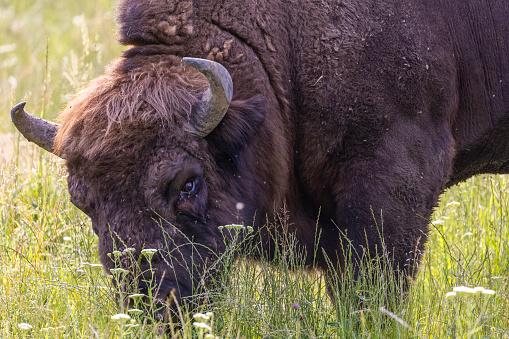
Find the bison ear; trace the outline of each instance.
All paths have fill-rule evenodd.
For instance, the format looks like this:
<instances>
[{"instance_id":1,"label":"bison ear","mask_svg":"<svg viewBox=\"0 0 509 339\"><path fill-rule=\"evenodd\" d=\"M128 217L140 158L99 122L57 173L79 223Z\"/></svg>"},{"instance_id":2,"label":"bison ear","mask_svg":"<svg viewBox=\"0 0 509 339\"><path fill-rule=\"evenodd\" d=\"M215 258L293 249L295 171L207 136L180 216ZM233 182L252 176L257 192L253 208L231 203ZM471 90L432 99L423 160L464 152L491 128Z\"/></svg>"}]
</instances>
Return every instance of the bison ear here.
<instances>
[{"instance_id":1,"label":"bison ear","mask_svg":"<svg viewBox=\"0 0 509 339\"><path fill-rule=\"evenodd\" d=\"M257 134L260 126L264 122L266 114L266 108L265 101L262 96L258 96L245 100L236 100L232 101L224 117L221 122L206 138L211 148L211 150L219 166L226 170L234 171L240 166L242 166L242 160L240 154L243 148L245 148Z\"/></svg>"}]
</instances>

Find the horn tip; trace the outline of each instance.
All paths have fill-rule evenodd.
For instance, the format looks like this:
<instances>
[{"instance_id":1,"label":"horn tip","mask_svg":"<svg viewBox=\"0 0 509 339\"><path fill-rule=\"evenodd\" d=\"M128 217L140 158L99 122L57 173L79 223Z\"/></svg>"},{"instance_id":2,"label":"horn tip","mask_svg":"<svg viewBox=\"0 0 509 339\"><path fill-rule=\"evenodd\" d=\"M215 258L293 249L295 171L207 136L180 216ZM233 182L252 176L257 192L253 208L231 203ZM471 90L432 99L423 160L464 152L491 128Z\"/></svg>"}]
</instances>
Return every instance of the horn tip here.
<instances>
[{"instance_id":1,"label":"horn tip","mask_svg":"<svg viewBox=\"0 0 509 339\"><path fill-rule=\"evenodd\" d=\"M201 59L197 58L187 57L183 57L182 59L184 62L192 64L193 63Z\"/></svg>"},{"instance_id":2,"label":"horn tip","mask_svg":"<svg viewBox=\"0 0 509 339\"><path fill-rule=\"evenodd\" d=\"M26 102L21 102L14 106L11 110L11 119L14 120L16 116L19 112L24 111L24 108L26 104Z\"/></svg>"}]
</instances>

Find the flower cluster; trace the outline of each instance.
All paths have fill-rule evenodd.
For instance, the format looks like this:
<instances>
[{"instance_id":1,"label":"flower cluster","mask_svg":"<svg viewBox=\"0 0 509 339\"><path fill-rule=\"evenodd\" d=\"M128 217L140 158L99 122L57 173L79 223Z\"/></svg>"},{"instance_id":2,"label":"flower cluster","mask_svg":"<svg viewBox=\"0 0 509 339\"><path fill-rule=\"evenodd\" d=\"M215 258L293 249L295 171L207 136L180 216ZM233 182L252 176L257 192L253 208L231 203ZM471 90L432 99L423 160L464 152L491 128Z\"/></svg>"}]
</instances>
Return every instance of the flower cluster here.
<instances>
[{"instance_id":1,"label":"flower cluster","mask_svg":"<svg viewBox=\"0 0 509 339\"><path fill-rule=\"evenodd\" d=\"M19 326L18 327L22 330L28 330L32 329L32 326L30 324L26 323L21 323L17 325Z\"/></svg>"},{"instance_id":2,"label":"flower cluster","mask_svg":"<svg viewBox=\"0 0 509 339\"><path fill-rule=\"evenodd\" d=\"M486 289L483 287L478 286L473 288L464 286L457 286L459 287L454 287L452 292L449 292L445 294L446 299L447 298L451 298L457 296L458 293L471 294L478 294L493 295L497 293L494 290Z\"/></svg>"},{"instance_id":3,"label":"flower cluster","mask_svg":"<svg viewBox=\"0 0 509 339\"><path fill-rule=\"evenodd\" d=\"M148 262L150 263L152 258L157 252L159 250L155 249L143 249L141 252L141 254L145 256Z\"/></svg>"},{"instance_id":4,"label":"flower cluster","mask_svg":"<svg viewBox=\"0 0 509 339\"><path fill-rule=\"evenodd\" d=\"M56 327L49 327L41 328L40 330L41 332L62 331L65 329L65 326L60 326Z\"/></svg>"},{"instance_id":5,"label":"flower cluster","mask_svg":"<svg viewBox=\"0 0 509 339\"><path fill-rule=\"evenodd\" d=\"M139 325L136 320L137 319L130 318L132 317L127 314L121 313L119 313L112 316L111 315L111 320L119 323L124 324L125 328L134 328L139 327ZM129 310L127 311L133 313L134 310ZM126 324L127 320L128 321L130 322ZM143 311L137 310L138 311L142 312Z\"/></svg>"},{"instance_id":6,"label":"flower cluster","mask_svg":"<svg viewBox=\"0 0 509 339\"><path fill-rule=\"evenodd\" d=\"M126 321L131 319L132 318L128 315L123 313L119 313L112 316L111 315L111 320L116 321Z\"/></svg>"},{"instance_id":7,"label":"flower cluster","mask_svg":"<svg viewBox=\"0 0 509 339\"><path fill-rule=\"evenodd\" d=\"M82 265L82 267L96 268L101 268L104 266L101 264L91 263L87 262L83 262Z\"/></svg>"},{"instance_id":8,"label":"flower cluster","mask_svg":"<svg viewBox=\"0 0 509 339\"><path fill-rule=\"evenodd\" d=\"M204 314L200 313L193 314L193 318L195 321L193 324L199 334L199 338L210 339L218 339L219 337L213 335L212 330L212 326L208 323L212 324L213 318L213 314L212 312L208 312Z\"/></svg>"}]
</instances>

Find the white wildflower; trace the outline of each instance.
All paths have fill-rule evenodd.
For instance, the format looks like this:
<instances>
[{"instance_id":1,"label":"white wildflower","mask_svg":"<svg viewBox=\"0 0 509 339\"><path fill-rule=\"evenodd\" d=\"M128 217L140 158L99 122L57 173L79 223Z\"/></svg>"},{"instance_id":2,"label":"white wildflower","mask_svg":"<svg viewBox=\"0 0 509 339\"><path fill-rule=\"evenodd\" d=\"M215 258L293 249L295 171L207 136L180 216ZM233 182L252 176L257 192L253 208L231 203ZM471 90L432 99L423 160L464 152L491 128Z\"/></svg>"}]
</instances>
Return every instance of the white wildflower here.
<instances>
[{"instance_id":1,"label":"white wildflower","mask_svg":"<svg viewBox=\"0 0 509 339\"><path fill-rule=\"evenodd\" d=\"M132 318L128 315L123 313L118 313L120 314L116 314L112 316L111 315L111 319L115 321L120 320L126 321Z\"/></svg>"},{"instance_id":2,"label":"white wildflower","mask_svg":"<svg viewBox=\"0 0 509 339\"><path fill-rule=\"evenodd\" d=\"M128 296L130 298L136 300L138 300L146 296L143 294L138 293L136 294L132 294Z\"/></svg>"},{"instance_id":3,"label":"white wildflower","mask_svg":"<svg viewBox=\"0 0 509 339\"><path fill-rule=\"evenodd\" d=\"M235 224L231 224L229 225L225 225L224 227L229 230L241 230L245 227L243 225Z\"/></svg>"},{"instance_id":4,"label":"white wildflower","mask_svg":"<svg viewBox=\"0 0 509 339\"><path fill-rule=\"evenodd\" d=\"M117 250L116 250L111 253L117 258L122 256L122 252L121 252Z\"/></svg>"},{"instance_id":5,"label":"white wildflower","mask_svg":"<svg viewBox=\"0 0 509 339\"><path fill-rule=\"evenodd\" d=\"M57 331L65 329L65 326L60 326L58 327L49 327L41 328L40 331L48 332L53 331Z\"/></svg>"},{"instance_id":6,"label":"white wildflower","mask_svg":"<svg viewBox=\"0 0 509 339\"><path fill-rule=\"evenodd\" d=\"M483 288L485 287L479 286L472 288L463 286L459 286L454 288L453 291L461 293L477 294L479 293L489 295L493 295L497 293L493 290Z\"/></svg>"},{"instance_id":7,"label":"white wildflower","mask_svg":"<svg viewBox=\"0 0 509 339\"><path fill-rule=\"evenodd\" d=\"M449 292L445 294L445 298L447 299L448 298L456 297L457 293L454 291L450 292Z\"/></svg>"},{"instance_id":8,"label":"white wildflower","mask_svg":"<svg viewBox=\"0 0 509 339\"><path fill-rule=\"evenodd\" d=\"M144 249L141 251L141 255L142 253L150 263L151 259L155 253L157 253L158 250L156 249Z\"/></svg>"},{"instance_id":9,"label":"white wildflower","mask_svg":"<svg viewBox=\"0 0 509 339\"><path fill-rule=\"evenodd\" d=\"M483 287L477 286L479 287L474 287L473 289L475 293L478 293L483 291L484 290L486 289Z\"/></svg>"},{"instance_id":10,"label":"white wildflower","mask_svg":"<svg viewBox=\"0 0 509 339\"><path fill-rule=\"evenodd\" d=\"M32 326L30 324L26 323L21 323L17 325L19 326L18 327L22 330L28 330L32 329Z\"/></svg>"},{"instance_id":11,"label":"white wildflower","mask_svg":"<svg viewBox=\"0 0 509 339\"><path fill-rule=\"evenodd\" d=\"M212 330L210 326L204 323L200 322L194 322L193 325L198 328L201 329L205 330L206 331L210 331Z\"/></svg>"},{"instance_id":12,"label":"white wildflower","mask_svg":"<svg viewBox=\"0 0 509 339\"><path fill-rule=\"evenodd\" d=\"M47 327L45 328L41 328L40 331L44 331L47 332L51 330L55 330L55 328L53 327Z\"/></svg>"},{"instance_id":13,"label":"white wildflower","mask_svg":"<svg viewBox=\"0 0 509 339\"><path fill-rule=\"evenodd\" d=\"M206 315L201 313L197 313L193 315L193 318L198 321L205 322L211 319L210 318L208 315Z\"/></svg>"},{"instance_id":14,"label":"white wildflower","mask_svg":"<svg viewBox=\"0 0 509 339\"><path fill-rule=\"evenodd\" d=\"M464 286L453 287L453 291L459 293L467 293L474 294L477 292L472 288Z\"/></svg>"},{"instance_id":15,"label":"white wildflower","mask_svg":"<svg viewBox=\"0 0 509 339\"><path fill-rule=\"evenodd\" d=\"M91 268L102 268L103 266L102 264L90 263L89 262L87 266L89 266Z\"/></svg>"},{"instance_id":16,"label":"white wildflower","mask_svg":"<svg viewBox=\"0 0 509 339\"><path fill-rule=\"evenodd\" d=\"M462 286L457 287L453 288L453 291L463 293L467 293L474 294L482 292L484 289L485 288L480 286L473 288Z\"/></svg>"},{"instance_id":17,"label":"white wildflower","mask_svg":"<svg viewBox=\"0 0 509 339\"><path fill-rule=\"evenodd\" d=\"M156 253L157 251L157 249L144 249L140 252L145 255L148 254L152 254L152 255Z\"/></svg>"}]
</instances>

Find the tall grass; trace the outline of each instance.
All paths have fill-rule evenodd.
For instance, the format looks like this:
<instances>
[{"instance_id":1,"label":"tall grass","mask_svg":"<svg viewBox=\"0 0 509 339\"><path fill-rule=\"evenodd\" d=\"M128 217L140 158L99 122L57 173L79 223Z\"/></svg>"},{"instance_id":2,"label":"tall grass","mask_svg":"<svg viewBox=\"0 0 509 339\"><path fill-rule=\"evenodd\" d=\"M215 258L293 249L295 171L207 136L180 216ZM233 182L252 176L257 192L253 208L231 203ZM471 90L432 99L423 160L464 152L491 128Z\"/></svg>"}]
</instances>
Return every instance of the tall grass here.
<instances>
[{"instance_id":1,"label":"tall grass","mask_svg":"<svg viewBox=\"0 0 509 339\"><path fill-rule=\"evenodd\" d=\"M112 284L110 275L100 268L97 252L97 240L86 217L69 203L62 161L26 143L13 131L8 113L12 105L22 100L28 100L27 108L37 115L52 118L74 91L100 72L108 61L119 54L121 48L114 43L112 1L0 1L0 102L5 112L0 117L0 132L12 132L0 135L0 298L0 338L104 338L131 337L156 338L164 335L200 338L208 331L222 338L354 338L509 338L509 275L508 178L503 176L479 176L446 191L434 215L427 248L417 276L404 296L382 262L365 263L365 279L354 280L350 265L334 288L335 299L330 299L325 289L325 277L321 271L302 269L302 254L293 246L291 237L286 238L274 262L263 260L255 262L248 258L254 249L242 252L234 245L223 257L223 273L216 277L215 288L207 291L210 301L194 310L212 316L192 318L192 313L180 313L181 326L154 321L149 314L139 315L129 312L116 302L119 294ZM484 292L471 290L451 292L458 286L485 288ZM131 320L111 319L119 313L129 313ZM384 298L388 289L394 291L389 302ZM205 329L192 325L203 322ZM370 275L386 277L373 280Z\"/></svg>"},{"instance_id":2,"label":"tall grass","mask_svg":"<svg viewBox=\"0 0 509 339\"><path fill-rule=\"evenodd\" d=\"M114 18L114 0L80 1L26 0L22 1L0 0L0 105L8 114L8 108L21 101L28 101L27 109L39 116L54 118L60 109L69 99L78 87L82 86L87 80L101 72L107 62L118 56L122 48L115 41ZM0 117L0 132L13 131L8 115L3 113Z\"/></svg>"}]
</instances>

